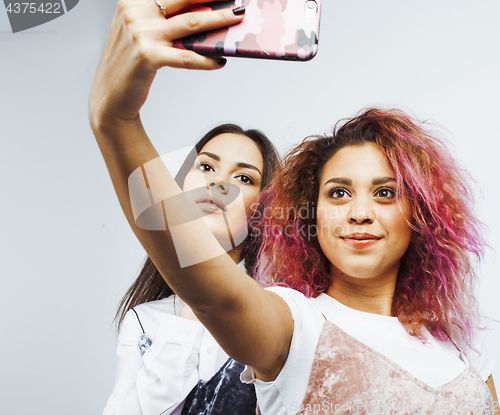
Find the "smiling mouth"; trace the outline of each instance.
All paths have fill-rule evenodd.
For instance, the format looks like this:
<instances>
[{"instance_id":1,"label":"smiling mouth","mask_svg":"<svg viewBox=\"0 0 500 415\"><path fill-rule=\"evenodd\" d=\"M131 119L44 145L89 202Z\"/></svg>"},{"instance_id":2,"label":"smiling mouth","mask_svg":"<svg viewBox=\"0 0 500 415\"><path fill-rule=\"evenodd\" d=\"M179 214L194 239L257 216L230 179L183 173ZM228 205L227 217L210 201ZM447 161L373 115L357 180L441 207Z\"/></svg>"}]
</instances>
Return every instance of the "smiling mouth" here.
<instances>
[{"instance_id":1,"label":"smiling mouth","mask_svg":"<svg viewBox=\"0 0 500 415\"><path fill-rule=\"evenodd\" d=\"M196 201L196 204L204 211L208 213L225 213L227 209L225 205L220 200L213 198L215 199L209 198L204 198Z\"/></svg>"},{"instance_id":2,"label":"smiling mouth","mask_svg":"<svg viewBox=\"0 0 500 415\"><path fill-rule=\"evenodd\" d=\"M353 233L340 238L348 245L355 249L363 249L371 246L377 243L381 238L371 234L363 233Z\"/></svg>"}]
</instances>

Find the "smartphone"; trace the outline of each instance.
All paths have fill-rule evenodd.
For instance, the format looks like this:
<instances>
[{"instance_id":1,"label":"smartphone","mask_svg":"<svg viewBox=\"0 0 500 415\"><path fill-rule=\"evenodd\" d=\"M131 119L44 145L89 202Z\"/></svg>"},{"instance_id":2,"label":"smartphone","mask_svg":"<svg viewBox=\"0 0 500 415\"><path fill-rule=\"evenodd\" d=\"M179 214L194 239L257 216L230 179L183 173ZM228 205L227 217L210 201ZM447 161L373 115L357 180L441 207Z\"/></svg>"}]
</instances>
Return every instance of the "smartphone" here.
<instances>
[{"instance_id":1,"label":"smartphone","mask_svg":"<svg viewBox=\"0 0 500 415\"><path fill-rule=\"evenodd\" d=\"M209 56L226 56L305 61L312 59L317 54L321 8L320 0L233 0L229 1L206 3L191 7L189 11L205 11L246 6L245 18L238 24L225 28L207 32L198 33L175 41L174 47L190 50Z\"/></svg>"}]
</instances>

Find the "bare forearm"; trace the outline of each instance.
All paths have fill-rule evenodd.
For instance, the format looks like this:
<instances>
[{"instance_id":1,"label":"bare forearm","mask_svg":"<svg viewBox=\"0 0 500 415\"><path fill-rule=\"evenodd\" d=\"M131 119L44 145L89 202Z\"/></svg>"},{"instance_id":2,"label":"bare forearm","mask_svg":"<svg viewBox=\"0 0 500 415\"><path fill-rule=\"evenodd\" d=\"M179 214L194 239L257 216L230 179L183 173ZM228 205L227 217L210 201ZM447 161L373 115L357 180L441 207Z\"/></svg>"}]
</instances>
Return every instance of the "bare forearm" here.
<instances>
[{"instance_id":1,"label":"bare forearm","mask_svg":"<svg viewBox=\"0 0 500 415\"><path fill-rule=\"evenodd\" d=\"M114 120L91 125L105 161L121 206L132 229L167 282L174 290L196 309L207 310L209 299L221 298L227 291L215 288L224 281L226 273L216 272L220 267L234 269L234 263L227 257L202 219L193 220L176 227L176 245L174 246L169 228L169 223L182 223L186 215L191 218L198 215L192 203L183 197L181 190L170 173L158 157L158 154L145 132L139 117L135 121L127 122ZM140 174L147 172L145 180L149 185L152 196L161 201L163 210L159 219L165 223L165 231L154 231L141 229L135 222L131 204L129 188L129 176L138 169L142 169ZM178 256L179 251L186 256L200 255L205 258L215 258L197 266L181 267ZM204 295L196 295L198 285ZM197 262L195 257L192 262Z\"/></svg>"}]
</instances>

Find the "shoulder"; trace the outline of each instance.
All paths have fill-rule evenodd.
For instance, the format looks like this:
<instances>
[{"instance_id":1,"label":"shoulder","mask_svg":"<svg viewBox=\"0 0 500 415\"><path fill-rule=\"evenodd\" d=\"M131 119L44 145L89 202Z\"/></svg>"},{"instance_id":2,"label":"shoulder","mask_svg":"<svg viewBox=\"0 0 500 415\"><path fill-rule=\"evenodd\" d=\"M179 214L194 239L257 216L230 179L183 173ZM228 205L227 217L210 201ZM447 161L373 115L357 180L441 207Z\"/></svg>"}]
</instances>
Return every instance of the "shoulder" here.
<instances>
[{"instance_id":1,"label":"shoulder","mask_svg":"<svg viewBox=\"0 0 500 415\"><path fill-rule=\"evenodd\" d=\"M476 329L474 332L471 347L469 347L460 342L458 344L462 349L467 358L471 364L478 372L483 380L486 381L492 372L495 362L491 357L488 350L488 344L489 333L487 329Z\"/></svg>"},{"instance_id":2,"label":"shoulder","mask_svg":"<svg viewBox=\"0 0 500 415\"><path fill-rule=\"evenodd\" d=\"M314 305L314 299L306 297L303 293L291 288L278 286L274 286L265 288L266 290L274 293L281 297L290 307L294 306L302 309L313 310L319 312Z\"/></svg>"},{"instance_id":3,"label":"shoulder","mask_svg":"<svg viewBox=\"0 0 500 415\"><path fill-rule=\"evenodd\" d=\"M175 319L175 311L180 312L180 305L179 301L176 301L174 306L174 295L163 299L145 303L136 306L127 312L125 316L120 329L119 338L125 338L129 337L138 338L144 331L154 338L162 322L165 318L165 316L171 316ZM175 309L178 304L179 310Z\"/></svg>"},{"instance_id":4,"label":"shoulder","mask_svg":"<svg viewBox=\"0 0 500 415\"><path fill-rule=\"evenodd\" d=\"M175 299L175 295L171 295L171 296L158 300L140 304L133 308L139 313L150 314L163 313L174 314L179 313L181 305L179 301ZM179 306L179 310L175 309Z\"/></svg>"},{"instance_id":5,"label":"shoulder","mask_svg":"<svg viewBox=\"0 0 500 415\"><path fill-rule=\"evenodd\" d=\"M277 286L275 287L269 287L265 289L272 292L282 298L288 306L290 310L294 324L294 336L298 336L305 329L314 329L316 332L325 320L321 313L315 305L313 299L307 297L299 291L290 288Z\"/></svg>"},{"instance_id":6,"label":"shoulder","mask_svg":"<svg viewBox=\"0 0 500 415\"><path fill-rule=\"evenodd\" d=\"M298 291L291 288L279 286L273 286L265 288L266 290L274 293L278 295L286 302L293 302L309 306L311 299L307 298L305 295Z\"/></svg>"},{"instance_id":7,"label":"shoulder","mask_svg":"<svg viewBox=\"0 0 500 415\"><path fill-rule=\"evenodd\" d=\"M141 304L135 307L127 313L133 313L136 318L136 320L138 316L143 324L145 320L148 325L158 326L161 320L163 314L175 315L180 313L180 309L181 305L180 302L175 300L175 296L172 296L162 299ZM180 308L177 311L177 305ZM137 316L134 314L137 313Z\"/></svg>"},{"instance_id":8,"label":"shoulder","mask_svg":"<svg viewBox=\"0 0 500 415\"><path fill-rule=\"evenodd\" d=\"M300 402L305 393L309 378L306 374L310 373L319 336L325 319L321 313L314 304L313 299L307 297L295 290L283 287L268 287L267 290L281 297L289 307L293 319L294 327L287 358L281 370L274 381L265 382L256 378L252 368L247 367L241 375L241 381L255 384L257 393L261 408L265 408L271 413L283 413L283 402L287 403L299 401Z\"/></svg>"}]
</instances>

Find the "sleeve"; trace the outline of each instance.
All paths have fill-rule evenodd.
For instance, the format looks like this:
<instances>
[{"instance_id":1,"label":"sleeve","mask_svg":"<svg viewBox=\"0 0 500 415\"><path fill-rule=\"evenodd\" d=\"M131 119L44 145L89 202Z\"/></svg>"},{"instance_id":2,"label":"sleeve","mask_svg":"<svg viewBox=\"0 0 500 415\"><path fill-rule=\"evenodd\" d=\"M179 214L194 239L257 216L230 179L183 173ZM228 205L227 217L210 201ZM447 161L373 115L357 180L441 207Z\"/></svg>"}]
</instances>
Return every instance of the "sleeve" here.
<instances>
[{"instance_id":1,"label":"sleeve","mask_svg":"<svg viewBox=\"0 0 500 415\"><path fill-rule=\"evenodd\" d=\"M188 394L198 381L198 373L197 369L199 352L203 332L201 323L170 315L166 313L162 313L158 332L153 343L142 356L138 344L139 337L142 333L135 314L129 311L124 318L118 338L117 354L118 358L116 381L112 392L102 415L171 415L184 400Z\"/></svg>"},{"instance_id":2,"label":"sleeve","mask_svg":"<svg viewBox=\"0 0 500 415\"><path fill-rule=\"evenodd\" d=\"M294 324L293 334L287 359L282 369L274 381L266 382L256 378L252 367L246 366L240 377L243 383L255 384L259 406L267 413L277 414L294 413L298 410L297 402L301 403L306 391L315 351L322 323L321 315L310 303L308 299L299 292L291 289L280 287L267 288L281 297L289 306Z\"/></svg>"},{"instance_id":3,"label":"sleeve","mask_svg":"<svg viewBox=\"0 0 500 415\"><path fill-rule=\"evenodd\" d=\"M489 355L487 346L488 330L486 329L477 329L475 333L471 348L464 347L463 349L472 366L476 369L483 381L486 381L492 372L495 362Z\"/></svg>"}]
</instances>

